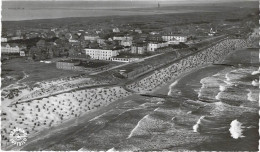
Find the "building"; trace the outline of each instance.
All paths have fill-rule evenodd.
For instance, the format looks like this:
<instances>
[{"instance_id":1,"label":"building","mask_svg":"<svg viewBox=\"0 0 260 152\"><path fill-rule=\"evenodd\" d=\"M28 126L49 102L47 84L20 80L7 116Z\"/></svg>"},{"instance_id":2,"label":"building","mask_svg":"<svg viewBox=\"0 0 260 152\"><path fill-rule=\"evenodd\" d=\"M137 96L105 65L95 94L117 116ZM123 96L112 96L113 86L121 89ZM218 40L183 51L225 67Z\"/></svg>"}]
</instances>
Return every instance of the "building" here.
<instances>
[{"instance_id":1,"label":"building","mask_svg":"<svg viewBox=\"0 0 260 152\"><path fill-rule=\"evenodd\" d=\"M132 41L130 40L122 40L120 43L120 45L125 46L131 46L132 45Z\"/></svg>"},{"instance_id":2,"label":"building","mask_svg":"<svg viewBox=\"0 0 260 152\"><path fill-rule=\"evenodd\" d=\"M116 50L112 50L96 49L83 49L86 51L86 55L89 55L92 59L105 60L109 60L113 57L118 55L118 51Z\"/></svg>"},{"instance_id":3,"label":"building","mask_svg":"<svg viewBox=\"0 0 260 152\"><path fill-rule=\"evenodd\" d=\"M136 54L144 54L146 52L147 46L143 45L135 45L131 46L131 53Z\"/></svg>"},{"instance_id":4,"label":"building","mask_svg":"<svg viewBox=\"0 0 260 152\"><path fill-rule=\"evenodd\" d=\"M139 60L139 58L111 58L112 61L119 62L133 62Z\"/></svg>"},{"instance_id":5,"label":"building","mask_svg":"<svg viewBox=\"0 0 260 152\"><path fill-rule=\"evenodd\" d=\"M21 36L14 36L9 38L12 40L19 40L24 38Z\"/></svg>"},{"instance_id":6,"label":"building","mask_svg":"<svg viewBox=\"0 0 260 152\"><path fill-rule=\"evenodd\" d=\"M215 31L211 28L209 33L207 34L210 36L215 36L217 32L215 29Z\"/></svg>"},{"instance_id":7,"label":"building","mask_svg":"<svg viewBox=\"0 0 260 152\"><path fill-rule=\"evenodd\" d=\"M154 31L150 32L149 34L153 35L157 35L161 33Z\"/></svg>"},{"instance_id":8,"label":"building","mask_svg":"<svg viewBox=\"0 0 260 152\"><path fill-rule=\"evenodd\" d=\"M150 35L147 37L147 41L158 42L159 42L163 41L162 36L158 35Z\"/></svg>"},{"instance_id":9,"label":"building","mask_svg":"<svg viewBox=\"0 0 260 152\"><path fill-rule=\"evenodd\" d=\"M141 34L143 32L139 29L135 29L134 32Z\"/></svg>"},{"instance_id":10,"label":"building","mask_svg":"<svg viewBox=\"0 0 260 152\"><path fill-rule=\"evenodd\" d=\"M101 45L104 44L105 44L105 39L103 39L99 38L98 40L97 38L97 43Z\"/></svg>"},{"instance_id":11,"label":"building","mask_svg":"<svg viewBox=\"0 0 260 152\"><path fill-rule=\"evenodd\" d=\"M168 41L166 42L173 41L182 42L186 42L187 40L187 36L179 35L165 35L163 36L162 37L163 41Z\"/></svg>"},{"instance_id":12,"label":"building","mask_svg":"<svg viewBox=\"0 0 260 152\"><path fill-rule=\"evenodd\" d=\"M133 39L133 37L131 36L115 36L114 35L113 40L126 41L132 41Z\"/></svg>"},{"instance_id":13,"label":"building","mask_svg":"<svg viewBox=\"0 0 260 152\"><path fill-rule=\"evenodd\" d=\"M92 36L88 35L87 37L85 34L84 38L85 40L92 41L97 41L97 39L101 38L98 36Z\"/></svg>"},{"instance_id":14,"label":"building","mask_svg":"<svg viewBox=\"0 0 260 152\"><path fill-rule=\"evenodd\" d=\"M1 37L1 42L4 43L2 42L7 42L7 38Z\"/></svg>"},{"instance_id":15,"label":"building","mask_svg":"<svg viewBox=\"0 0 260 152\"><path fill-rule=\"evenodd\" d=\"M18 46L20 45L9 43L11 44L6 43L2 43L1 46L1 53L10 54L14 54L15 53L20 54L20 50L25 49L25 46Z\"/></svg>"},{"instance_id":16,"label":"building","mask_svg":"<svg viewBox=\"0 0 260 152\"><path fill-rule=\"evenodd\" d=\"M25 51L20 51L20 56L26 56Z\"/></svg>"},{"instance_id":17,"label":"building","mask_svg":"<svg viewBox=\"0 0 260 152\"><path fill-rule=\"evenodd\" d=\"M80 64L80 61L78 60L66 60L64 61L60 61L56 62L56 67L57 69L70 70L83 71L84 69L84 68L80 66L76 66Z\"/></svg>"},{"instance_id":18,"label":"building","mask_svg":"<svg viewBox=\"0 0 260 152\"><path fill-rule=\"evenodd\" d=\"M131 53L138 54L144 54L147 50L147 43L143 42L138 42L134 43L131 47Z\"/></svg>"},{"instance_id":19,"label":"building","mask_svg":"<svg viewBox=\"0 0 260 152\"><path fill-rule=\"evenodd\" d=\"M119 28L114 28L111 30L115 33L119 33L120 32Z\"/></svg>"},{"instance_id":20,"label":"building","mask_svg":"<svg viewBox=\"0 0 260 152\"><path fill-rule=\"evenodd\" d=\"M148 42L147 51L155 52L153 51L155 51L159 48L166 47L168 46L168 43L166 42L150 42L149 44Z\"/></svg>"}]
</instances>

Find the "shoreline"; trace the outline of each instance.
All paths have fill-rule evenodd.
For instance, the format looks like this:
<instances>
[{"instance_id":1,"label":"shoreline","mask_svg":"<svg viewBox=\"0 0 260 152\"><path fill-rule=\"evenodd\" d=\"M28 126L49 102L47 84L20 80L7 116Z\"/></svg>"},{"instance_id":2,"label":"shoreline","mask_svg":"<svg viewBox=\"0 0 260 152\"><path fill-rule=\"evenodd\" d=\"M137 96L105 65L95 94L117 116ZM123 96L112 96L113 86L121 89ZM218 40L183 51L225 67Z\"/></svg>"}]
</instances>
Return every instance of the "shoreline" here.
<instances>
[{"instance_id":1,"label":"shoreline","mask_svg":"<svg viewBox=\"0 0 260 152\"><path fill-rule=\"evenodd\" d=\"M176 82L181 81L181 79L185 78L185 77L193 74L204 68L207 68L213 66L212 64L205 64L207 65L202 65L188 71L184 72L180 75L175 78L173 78L168 82L167 82L161 86L155 88L151 93L159 94L168 95L169 92L171 88L170 88L172 84ZM233 54L242 49L237 49L236 51L232 52L231 52L224 58L218 61L218 63L222 64L223 62L224 64L225 60Z\"/></svg>"},{"instance_id":2,"label":"shoreline","mask_svg":"<svg viewBox=\"0 0 260 152\"><path fill-rule=\"evenodd\" d=\"M114 108L115 104L116 105L124 103L121 101L125 101L130 100L141 96L137 93L135 93L125 98L117 100L111 103L110 104L94 111L86 113L81 116L80 117L68 120L63 123L56 126L50 127L52 128L47 128L44 130L34 135L29 139L28 140L27 144L20 148L19 150L23 149L25 146L33 143L48 137L54 133L68 130L74 127L77 120L80 121L77 125L82 125L83 123L88 122L95 118L100 116L105 113ZM189 75L191 75L204 68L212 66L211 64L206 64L208 65L202 65L196 68L189 71L184 72L175 78L172 79L161 86L159 86L155 88L150 92L153 93L167 95L170 90L170 86L175 82L180 80ZM235 50L235 52L231 52L227 57L236 52ZM39 139L39 135L44 135L43 137L41 136L41 139ZM223 59L219 62L221 63L226 59Z\"/></svg>"},{"instance_id":3,"label":"shoreline","mask_svg":"<svg viewBox=\"0 0 260 152\"><path fill-rule=\"evenodd\" d=\"M185 72L184 72L180 75L175 78L173 78L168 82L167 82L161 86L155 88L151 93L161 94L166 95L168 95L169 90L170 92L170 87L173 83L177 82L186 76L190 75L201 69L203 69L203 68L211 66L210 64L206 65L203 65L189 71Z\"/></svg>"},{"instance_id":4,"label":"shoreline","mask_svg":"<svg viewBox=\"0 0 260 152\"><path fill-rule=\"evenodd\" d=\"M45 128L41 131L34 133L36 134L33 133L31 138L28 138L28 140L27 144L21 147L15 147L15 145L9 145L5 147L4 148L4 149L9 150L13 150L22 149L28 145L38 141L49 137L54 133L60 134L59 133L59 132L64 131L66 132L67 130L72 129L72 130L76 129L86 122L90 121L92 119L101 115L106 112L107 112L112 109L117 105L119 105L125 103L121 101L125 101L130 100L132 99L141 96L137 94L139 93L133 93L135 94L130 94L120 99L118 99L112 102L105 106L103 106L92 111L85 113L82 115L76 118L72 118L62 122L52 127ZM191 67L191 69L180 72L177 76L172 76L174 77L167 82L166 82L161 86L153 88L150 93L156 93L154 92L164 93L169 90L169 86L175 81L177 81L182 78L197 71L198 70L209 66L213 63L208 62L210 63L202 64L203 65L198 64L198 67L193 67L197 65L195 65ZM236 52L238 49L234 50L236 51L230 51L227 56ZM38 135L44 135L44 136L39 139ZM220 62L223 62L225 58L224 59L220 59L219 63ZM170 74L175 72L171 70ZM169 67L165 68L166 69Z\"/></svg>"}]
</instances>

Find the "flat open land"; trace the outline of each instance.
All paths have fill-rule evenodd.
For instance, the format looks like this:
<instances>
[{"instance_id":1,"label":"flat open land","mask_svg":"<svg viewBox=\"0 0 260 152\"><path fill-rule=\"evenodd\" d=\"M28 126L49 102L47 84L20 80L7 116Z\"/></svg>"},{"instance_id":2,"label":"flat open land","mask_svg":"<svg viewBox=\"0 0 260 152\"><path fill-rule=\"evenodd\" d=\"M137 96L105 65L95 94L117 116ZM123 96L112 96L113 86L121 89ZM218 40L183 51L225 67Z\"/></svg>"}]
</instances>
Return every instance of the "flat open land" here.
<instances>
[{"instance_id":1,"label":"flat open land","mask_svg":"<svg viewBox=\"0 0 260 152\"><path fill-rule=\"evenodd\" d=\"M67 70L63 70L57 69L55 63L48 63L50 64L45 63L29 61L25 61L27 60L20 58L16 58L14 59L8 60L3 63L2 64L2 72L1 77L5 79L3 80L2 81L2 87L8 86L10 84L14 83L19 80L23 78L25 72L25 74L29 76L21 81L24 82L30 82L30 83L48 80L50 79L54 79L62 77L67 77L84 73L85 72L80 72ZM14 77L14 79L8 79L7 77L11 78L9 77Z\"/></svg>"}]
</instances>

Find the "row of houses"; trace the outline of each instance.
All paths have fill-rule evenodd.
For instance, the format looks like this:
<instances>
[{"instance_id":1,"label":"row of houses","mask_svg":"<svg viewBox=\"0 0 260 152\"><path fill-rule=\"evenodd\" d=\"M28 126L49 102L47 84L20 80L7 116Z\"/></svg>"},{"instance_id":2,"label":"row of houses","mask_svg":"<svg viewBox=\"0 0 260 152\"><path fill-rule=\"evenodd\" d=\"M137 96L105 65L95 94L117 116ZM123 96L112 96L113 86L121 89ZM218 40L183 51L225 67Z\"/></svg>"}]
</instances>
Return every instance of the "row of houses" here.
<instances>
[{"instance_id":1,"label":"row of houses","mask_svg":"<svg viewBox=\"0 0 260 152\"><path fill-rule=\"evenodd\" d=\"M17 44L15 43L9 43L11 44L7 43L1 43L1 53L4 54L17 54L21 56L25 56L25 54L26 46Z\"/></svg>"},{"instance_id":2,"label":"row of houses","mask_svg":"<svg viewBox=\"0 0 260 152\"><path fill-rule=\"evenodd\" d=\"M112 60L112 58L118 55L122 51L129 51L130 53L137 54L143 54L146 52L155 52L157 49L167 47L171 44L175 44L181 42L186 42L187 40L187 36L173 36L169 35L171 36L165 36L161 37L166 41L160 41L146 42L132 43L133 38L131 37L123 36L125 37L115 37L112 39L117 40L121 40L121 44L127 42L132 42L127 45L125 45L124 50L120 49L110 49L94 48L90 48L84 49L87 55L89 55L92 59L105 60ZM125 49L128 48L130 49Z\"/></svg>"}]
</instances>

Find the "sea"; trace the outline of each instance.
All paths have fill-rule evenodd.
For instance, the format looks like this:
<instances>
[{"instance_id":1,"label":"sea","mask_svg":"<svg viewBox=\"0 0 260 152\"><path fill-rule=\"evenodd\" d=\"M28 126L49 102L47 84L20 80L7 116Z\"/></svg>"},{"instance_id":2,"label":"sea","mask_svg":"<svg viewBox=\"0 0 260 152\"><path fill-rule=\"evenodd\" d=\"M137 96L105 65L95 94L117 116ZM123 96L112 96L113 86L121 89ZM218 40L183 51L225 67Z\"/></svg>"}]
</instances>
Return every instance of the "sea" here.
<instances>
[{"instance_id":1,"label":"sea","mask_svg":"<svg viewBox=\"0 0 260 152\"><path fill-rule=\"evenodd\" d=\"M46 19L64 18L73 17L86 17L109 16L113 16L117 15L121 16L136 15L145 15L167 13L169 13L180 12L178 11L171 10L157 11L153 9L149 11L149 8L156 8L158 4L156 1L3 1L2 18L3 21L19 21L23 20ZM161 2L164 4L161 4L169 6L171 4ZM143 9L137 9L141 7ZM144 10L148 8L148 10Z\"/></svg>"},{"instance_id":2,"label":"sea","mask_svg":"<svg viewBox=\"0 0 260 152\"><path fill-rule=\"evenodd\" d=\"M50 136L25 146L22 150L67 150L90 151L94 150L117 151L129 150L133 151L140 150L185 150L222 151L227 150L231 151L258 150L258 128L259 118L258 114L259 88L259 54L258 49L241 49L230 55L223 61L221 65L213 65L199 69L168 85L169 88L165 94L171 96L168 98L144 97L138 95L123 101L114 104L113 107L105 111L101 114L66 131L60 131Z\"/></svg>"},{"instance_id":3,"label":"sea","mask_svg":"<svg viewBox=\"0 0 260 152\"><path fill-rule=\"evenodd\" d=\"M195 1L191 3L190 1L152 1L142 0L138 1L132 0L91 1L58 1L52 0L54 1L2 1L2 21L20 21L24 20L47 19L65 18L76 17L87 17L110 16L118 16L141 15L166 14L173 13L179 13L200 12L223 11L214 8L218 5L223 9L223 6L229 6L234 7L233 3L222 3L226 1L220 1L212 0L214 3L214 7L211 6L212 4L206 1ZM202 6L202 4L210 7L195 7L198 6ZM254 3L249 4L252 5L255 7ZM238 3L238 7L242 4ZM243 4L244 7L248 5Z\"/></svg>"}]
</instances>

